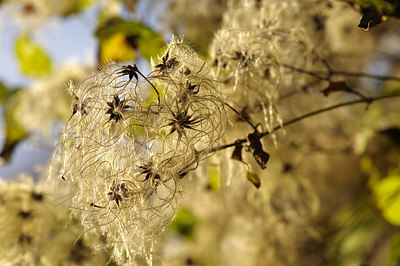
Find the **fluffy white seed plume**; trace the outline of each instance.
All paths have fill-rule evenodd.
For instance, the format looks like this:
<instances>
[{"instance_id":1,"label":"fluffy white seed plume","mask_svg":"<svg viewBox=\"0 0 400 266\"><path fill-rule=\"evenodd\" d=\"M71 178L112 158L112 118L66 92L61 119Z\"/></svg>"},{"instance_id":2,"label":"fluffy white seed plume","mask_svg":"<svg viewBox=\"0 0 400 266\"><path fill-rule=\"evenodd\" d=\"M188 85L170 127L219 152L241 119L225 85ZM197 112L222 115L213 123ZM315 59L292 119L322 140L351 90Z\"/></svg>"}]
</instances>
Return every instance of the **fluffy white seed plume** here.
<instances>
[{"instance_id":1,"label":"fluffy white seed plume","mask_svg":"<svg viewBox=\"0 0 400 266\"><path fill-rule=\"evenodd\" d=\"M276 108L281 92L291 87L292 76L283 76L283 65L301 64L303 66L310 62L310 56L312 48L303 21L297 19L300 12L304 11L301 4L296 1L253 1L243 0L241 1L229 1L227 11L224 15L222 26L215 36L210 48L210 53L214 68L215 77L223 82L223 92L231 97L248 113L264 114L253 118L258 121L264 119L264 128L271 131L276 122L282 125L282 119ZM300 83L296 79L296 84Z\"/></svg>"},{"instance_id":2,"label":"fluffy white seed plume","mask_svg":"<svg viewBox=\"0 0 400 266\"><path fill-rule=\"evenodd\" d=\"M199 58L193 49L179 40L173 39L161 59L153 67L153 71L146 77L135 65L121 66L111 63L76 87L71 84L70 90L75 99L72 108L72 115L65 126L59 147L54 156L54 164L59 165L51 171L52 178L59 178L61 183L69 184L73 196L72 200L73 214L80 217L89 234L100 233L105 241L98 246L113 246L113 257L116 261L133 263L142 260L151 263L151 246L174 216L177 200L180 189L180 179L197 167L198 163L209 156L213 148L217 146L227 127L224 99L219 91L219 83L209 78L209 68L205 61Z\"/></svg>"},{"instance_id":3,"label":"fluffy white seed plume","mask_svg":"<svg viewBox=\"0 0 400 266\"><path fill-rule=\"evenodd\" d=\"M103 252L93 255L93 250L87 246L86 240L80 238L79 234L82 229L79 225L74 222L68 222L68 209L55 203L55 195L47 189L39 189L34 183L32 178L28 177L21 177L16 181L8 182L0 182L0 225L2 229L0 233L0 265L52 265L56 264L65 265L83 265L104 264L106 260Z\"/></svg>"}]
</instances>

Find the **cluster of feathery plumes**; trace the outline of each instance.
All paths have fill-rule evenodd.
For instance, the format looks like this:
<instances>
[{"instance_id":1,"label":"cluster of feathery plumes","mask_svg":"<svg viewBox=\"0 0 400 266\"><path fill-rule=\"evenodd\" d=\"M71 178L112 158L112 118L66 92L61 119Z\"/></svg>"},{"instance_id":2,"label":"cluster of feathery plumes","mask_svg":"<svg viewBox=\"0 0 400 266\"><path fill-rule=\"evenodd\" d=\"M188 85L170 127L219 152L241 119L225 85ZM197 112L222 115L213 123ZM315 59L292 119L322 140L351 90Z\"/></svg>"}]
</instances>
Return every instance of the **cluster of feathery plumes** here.
<instances>
[{"instance_id":1,"label":"cluster of feathery plumes","mask_svg":"<svg viewBox=\"0 0 400 266\"><path fill-rule=\"evenodd\" d=\"M219 84L209 78L209 67L190 47L179 40L173 39L161 59L153 64L153 71L146 76L134 65L121 66L111 63L76 87L71 84L70 90L75 100L72 109L72 115L65 126L59 148L55 154L53 164L59 164L51 171L63 182L71 184L73 212L81 217L83 223L89 232L100 232L114 248L113 253L117 261L152 260L148 251L151 247L152 239L158 235L173 218L179 187L179 180L192 170L196 168L199 162L209 156L213 148L217 146L227 127L224 99L219 91Z\"/></svg>"},{"instance_id":2,"label":"cluster of feathery plumes","mask_svg":"<svg viewBox=\"0 0 400 266\"><path fill-rule=\"evenodd\" d=\"M212 163L218 170L220 191L212 191L201 188L209 188L210 178L207 179L206 165L197 171L199 181L196 185L188 184L194 186L192 196L185 203L202 222L193 225L194 237L182 245L181 249L176 248L176 244L164 247L171 264L182 264L188 257L193 263L214 264L235 264L258 265L268 264L281 265L297 265L305 255L302 249L306 249L308 245L321 241L321 234L315 226L317 216L326 211L321 208L320 198L325 198L317 178L327 178L331 170L319 170L329 164L323 162L330 159L328 155L321 153L309 159L307 151L296 151L299 157L296 164L293 150L301 141L303 150L308 141L315 143L324 136L329 125L324 125L325 120L315 120L296 130L287 129L289 134L279 144L280 153L270 149L272 161L267 167L267 171L261 172L251 156L243 155L243 159L260 177L262 184L258 191L254 191L245 180L246 170L241 171L242 165L231 159L232 150L226 150L213 158ZM311 90L315 84L321 84L326 87L328 82L311 78L303 73L299 74L285 65L305 69L328 70L321 57L329 59L331 48L327 43L331 37L324 27L329 25L325 16L329 12L328 1L228 1L228 9L224 16L221 29L216 33L210 49L212 66L215 78L221 81L223 93L228 95L243 109L241 114L256 123L265 119L265 127L268 131L281 122L280 115L289 113L293 117L329 102L334 96L327 99L320 93L311 99L309 94L302 93L303 86ZM242 138L245 131L236 124L229 133L230 141L234 140L232 133L237 130ZM342 113L337 117L331 114L331 121L345 121L350 118ZM267 148L274 144L266 138L262 142ZM281 94L294 95L297 97L280 98ZM338 143L339 135L329 136ZM300 167L300 162L308 167ZM298 132L307 132L304 136Z\"/></svg>"},{"instance_id":3,"label":"cluster of feathery plumes","mask_svg":"<svg viewBox=\"0 0 400 266\"><path fill-rule=\"evenodd\" d=\"M299 13L305 11L304 3L297 1L245 1L228 1L228 10L224 13L222 26L216 33L210 48L210 52L215 72L215 77L223 82L223 92L233 98L247 114L254 113L264 114L255 119L264 119L264 128L270 131L276 122L282 124L281 115L277 110L276 105L282 92L291 87L292 78L284 74L284 65L300 65L304 68L312 63L313 53L313 45L310 41L314 32L306 31L308 21L304 21L298 18L304 17ZM297 86L301 87L301 80L296 80Z\"/></svg>"},{"instance_id":4,"label":"cluster of feathery plumes","mask_svg":"<svg viewBox=\"0 0 400 266\"><path fill-rule=\"evenodd\" d=\"M222 185L218 191L207 189L207 172L200 173L196 171L193 175L198 175L201 184L187 183L185 188L191 196L183 199L182 204L185 209L189 210L193 218L188 226L191 230L189 234L184 231L179 234L187 233L179 241L169 241L157 249L163 254L166 265L184 265L189 259L193 264L214 265L270 265L297 265L300 260L299 250L305 246L307 242L312 243L314 239L320 240L318 233L311 225L318 214L320 205L318 197L312 184L305 177L288 173L282 174L278 166L267 173L269 174L262 177L264 182L258 191L248 185L244 177L245 173L239 164L232 161L228 156L221 159L225 162L217 168L220 176L231 174L229 170L233 170L243 176L237 176L231 180L229 187Z\"/></svg>"},{"instance_id":5,"label":"cluster of feathery plumes","mask_svg":"<svg viewBox=\"0 0 400 266\"><path fill-rule=\"evenodd\" d=\"M84 240L79 235L82 229L76 224L75 228L68 220L68 209L64 206L55 204L55 196L47 190L41 190L35 187L32 179L26 177L16 181L8 183L0 182L0 215L1 213L0 225L2 229L0 233L1 244L0 253L0 263L3 265L32 265L36 264L45 265L63 264L74 265L89 265L107 262L104 254L100 253L93 256L92 250L86 245ZM66 229L67 224L71 225Z\"/></svg>"}]
</instances>

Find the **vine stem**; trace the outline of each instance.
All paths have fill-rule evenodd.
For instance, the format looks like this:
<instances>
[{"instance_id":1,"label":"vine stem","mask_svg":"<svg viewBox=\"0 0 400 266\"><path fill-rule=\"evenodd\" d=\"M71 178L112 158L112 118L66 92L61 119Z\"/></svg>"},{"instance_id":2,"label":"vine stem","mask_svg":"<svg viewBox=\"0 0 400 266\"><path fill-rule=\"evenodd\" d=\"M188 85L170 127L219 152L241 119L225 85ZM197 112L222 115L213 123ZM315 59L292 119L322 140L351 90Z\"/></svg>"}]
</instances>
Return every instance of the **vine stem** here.
<instances>
[{"instance_id":1,"label":"vine stem","mask_svg":"<svg viewBox=\"0 0 400 266\"><path fill-rule=\"evenodd\" d=\"M259 134L261 138L275 132L280 129L305 119L311 117L330 111L336 109L347 106L362 103L371 104L372 102L381 100L389 98L400 97L400 93L395 93L397 94L386 95L365 99L360 99L346 102L334 105L311 112L285 122L280 127L280 125L273 128L272 131L265 131ZM245 137L244 139L239 139L232 143L223 145L217 147L212 149L211 152L214 152L226 149L234 146L238 144L242 144L248 141Z\"/></svg>"}]
</instances>

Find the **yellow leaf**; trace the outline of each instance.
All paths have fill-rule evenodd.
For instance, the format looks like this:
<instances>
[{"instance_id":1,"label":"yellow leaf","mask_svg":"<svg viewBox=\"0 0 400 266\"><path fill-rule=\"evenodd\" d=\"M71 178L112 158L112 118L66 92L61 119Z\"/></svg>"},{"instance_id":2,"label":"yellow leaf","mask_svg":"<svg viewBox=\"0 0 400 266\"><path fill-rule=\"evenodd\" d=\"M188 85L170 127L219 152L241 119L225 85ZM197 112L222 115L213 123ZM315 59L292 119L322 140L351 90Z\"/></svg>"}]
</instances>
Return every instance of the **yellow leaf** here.
<instances>
[{"instance_id":1,"label":"yellow leaf","mask_svg":"<svg viewBox=\"0 0 400 266\"><path fill-rule=\"evenodd\" d=\"M28 37L24 35L19 37L16 42L14 47L18 60L21 69L24 74L29 75L35 77L41 77L47 75L51 73L52 67L51 60L42 48L37 44L28 38Z\"/></svg>"},{"instance_id":2,"label":"yellow leaf","mask_svg":"<svg viewBox=\"0 0 400 266\"><path fill-rule=\"evenodd\" d=\"M257 174L247 171L247 174L246 175L248 180L258 189L260 187L261 183L261 181Z\"/></svg>"},{"instance_id":3,"label":"yellow leaf","mask_svg":"<svg viewBox=\"0 0 400 266\"><path fill-rule=\"evenodd\" d=\"M216 166L210 165L208 168L207 174L208 180L209 185L210 189L215 191L219 189L219 174L218 169Z\"/></svg>"},{"instance_id":4,"label":"yellow leaf","mask_svg":"<svg viewBox=\"0 0 400 266\"><path fill-rule=\"evenodd\" d=\"M132 48L139 52L141 56L150 61L152 57L160 52L160 51L165 45L163 38L161 34L156 32L139 22L131 21L127 21L121 18L117 17L105 18L99 23L100 27L96 30L95 35L97 37L102 41L110 38L117 34L123 34L125 38ZM132 59L128 59L124 61L131 60Z\"/></svg>"},{"instance_id":5,"label":"yellow leaf","mask_svg":"<svg viewBox=\"0 0 400 266\"><path fill-rule=\"evenodd\" d=\"M117 33L108 38L101 39L100 44L100 56L99 60L102 62L111 60L119 62L133 61L136 57L136 53L134 48L128 43L124 34L120 33Z\"/></svg>"},{"instance_id":6,"label":"yellow leaf","mask_svg":"<svg viewBox=\"0 0 400 266\"><path fill-rule=\"evenodd\" d=\"M92 0L69 0L71 1L66 1L58 4L60 4L62 8L62 16L66 17L72 15L76 14L82 11L86 8L93 4L96 1Z\"/></svg>"},{"instance_id":7,"label":"yellow leaf","mask_svg":"<svg viewBox=\"0 0 400 266\"><path fill-rule=\"evenodd\" d=\"M376 201L378 207L382 212L383 217L390 223L394 225L400 225L400 175L392 175L394 176L389 176L383 179L379 182L373 187L373 191Z\"/></svg>"}]
</instances>

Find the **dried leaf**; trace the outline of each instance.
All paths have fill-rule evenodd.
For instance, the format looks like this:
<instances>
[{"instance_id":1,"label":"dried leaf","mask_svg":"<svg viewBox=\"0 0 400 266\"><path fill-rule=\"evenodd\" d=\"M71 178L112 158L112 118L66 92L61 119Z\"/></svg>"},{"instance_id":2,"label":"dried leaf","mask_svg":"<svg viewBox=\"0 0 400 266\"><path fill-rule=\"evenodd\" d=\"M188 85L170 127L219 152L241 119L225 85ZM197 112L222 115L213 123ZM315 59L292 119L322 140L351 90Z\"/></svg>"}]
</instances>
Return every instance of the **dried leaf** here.
<instances>
[{"instance_id":1,"label":"dried leaf","mask_svg":"<svg viewBox=\"0 0 400 266\"><path fill-rule=\"evenodd\" d=\"M351 92L352 91L351 89L345 81L333 82L331 81L328 87L321 92L326 96L329 96L331 93L336 92L343 91L347 92Z\"/></svg>"},{"instance_id":2,"label":"dried leaf","mask_svg":"<svg viewBox=\"0 0 400 266\"><path fill-rule=\"evenodd\" d=\"M270 156L268 153L263 150L261 141L260 140L260 135L257 131L253 133L251 133L247 136L248 144L246 147L246 151L252 152L253 156L262 169L265 169Z\"/></svg>"},{"instance_id":3,"label":"dried leaf","mask_svg":"<svg viewBox=\"0 0 400 266\"><path fill-rule=\"evenodd\" d=\"M400 147L400 128L396 127L391 127L383 130L379 131L379 133L387 136L393 143L394 144Z\"/></svg>"},{"instance_id":4,"label":"dried leaf","mask_svg":"<svg viewBox=\"0 0 400 266\"><path fill-rule=\"evenodd\" d=\"M384 21L383 16L373 9L366 9L362 8L362 17L358 25L358 27L365 29L367 32L369 29L369 28L373 27L379 24Z\"/></svg>"},{"instance_id":5,"label":"dried leaf","mask_svg":"<svg viewBox=\"0 0 400 266\"><path fill-rule=\"evenodd\" d=\"M235 148L231 156L232 159L237 160L241 162L243 161L242 158L242 153L243 145L240 143L236 143L235 146Z\"/></svg>"},{"instance_id":6,"label":"dried leaf","mask_svg":"<svg viewBox=\"0 0 400 266\"><path fill-rule=\"evenodd\" d=\"M400 17L400 10L399 5L397 0L346 0L351 3L357 3L352 5L357 8L356 9L361 11L362 17L359 23L358 27L362 28L366 30L379 24L387 20L387 16L396 17Z\"/></svg>"},{"instance_id":7,"label":"dried leaf","mask_svg":"<svg viewBox=\"0 0 400 266\"><path fill-rule=\"evenodd\" d=\"M192 239L194 236L194 232L195 228L199 222L198 219L193 212L189 209L182 207L177 210L177 211L174 219L170 225L170 230L173 232L189 239Z\"/></svg>"}]
</instances>

